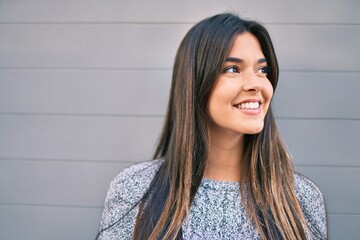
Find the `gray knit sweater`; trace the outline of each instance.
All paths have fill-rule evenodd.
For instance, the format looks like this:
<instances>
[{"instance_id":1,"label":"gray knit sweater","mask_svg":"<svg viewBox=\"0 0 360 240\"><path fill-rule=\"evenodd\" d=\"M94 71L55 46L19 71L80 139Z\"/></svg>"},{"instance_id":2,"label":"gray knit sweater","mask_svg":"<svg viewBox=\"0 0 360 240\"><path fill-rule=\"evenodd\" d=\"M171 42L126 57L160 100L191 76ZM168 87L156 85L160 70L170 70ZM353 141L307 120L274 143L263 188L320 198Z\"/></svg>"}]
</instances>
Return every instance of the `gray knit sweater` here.
<instances>
[{"instance_id":1,"label":"gray knit sweater","mask_svg":"<svg viewBox=\"0 0 360 240\"><path fill-rule=\"evenodd\" d=\"M202 239L260 239L260 236L254 224L251 223L245 213L245 209L241 201L240 190L240 184L236 182L223 182L206 179L203 179L190 208L190 214L184 221L182 227L182 233L183 239L199 240ZM126 239L132 239L132 234L138 211L138 206L136 204L148 188L156 172L163 161L161 160L155 160L137 164L123 170L112 182L105 200L105 204L100 225L101 229L103 229L114 223L120 218L126 215L123 219L108 229L102 232L99 238L103 240ZM317 186L308 179L301 175L295 173L295 191L303 212L312 232L316 232L317 237L310 237L308 233L308 239L327 239L327 228L325 207L323 197Z\"/></svg>"}]
</instances>

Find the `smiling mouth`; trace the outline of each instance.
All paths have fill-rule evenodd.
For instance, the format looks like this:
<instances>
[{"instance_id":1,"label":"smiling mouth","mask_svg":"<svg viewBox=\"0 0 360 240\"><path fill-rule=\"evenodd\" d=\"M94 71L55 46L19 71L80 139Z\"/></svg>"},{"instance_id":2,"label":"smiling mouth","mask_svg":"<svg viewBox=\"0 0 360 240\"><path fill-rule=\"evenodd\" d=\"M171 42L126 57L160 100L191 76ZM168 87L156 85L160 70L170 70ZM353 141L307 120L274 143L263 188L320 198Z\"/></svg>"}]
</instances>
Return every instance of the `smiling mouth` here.
<instances>
[{"instance_id":1,"label":"smiling mouth","mask_svg":"<svg viewBox=\"0 0 360 240\"><path fill-rule=\"evenodd\" d=\"M259 102L245 102L238 104L235 105L233 106L239 109L258 109L260 107L261 103Z\"/></svg>"}]
</instances>

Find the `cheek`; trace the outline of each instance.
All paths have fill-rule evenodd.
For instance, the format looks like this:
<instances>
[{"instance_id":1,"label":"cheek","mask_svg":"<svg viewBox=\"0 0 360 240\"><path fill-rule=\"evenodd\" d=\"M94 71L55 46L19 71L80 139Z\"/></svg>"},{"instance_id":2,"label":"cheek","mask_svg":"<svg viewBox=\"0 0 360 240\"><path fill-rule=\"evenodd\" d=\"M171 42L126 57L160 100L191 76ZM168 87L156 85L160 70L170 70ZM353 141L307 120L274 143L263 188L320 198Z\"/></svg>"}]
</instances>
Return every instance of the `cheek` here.
<instances>
[{"instance_id":1,"label":"cheek","mask_svg":"<svg viewBox=\"0 0 360 240\"><path fill-rule=\"evenodd\" d=\"M266 102L265 106L266 110L266 112L268 111L273 95L273 89L272 85L269 80L268 82L264 84L263 89L263 96Z\"/></svg>"},{"instance_id":2,"label":"cheek","mask_svg":"<svg viewBox=\"0 0 360 240\"><path fill-rule=\"evenodd\" d=\"M273 91L274 93L273 87L270 81L269 81L265 84L263 92L265 98L269 101L271 101L271 100L273 96Z\"/></svg>"},{"instance_id":3,"label":"cheek","mask_svg":"<svg viewBox=\"0 0 360 240\"><path fill-rule=\"evenodd\" d=\"M216 122L220 120L224 116L229 113L229 110L231 107L232 96L230 92L224 88L218 88L214 90L214 91L211 95L208 102L207 108L208 112L208 116L210 117L211 121L215 121Z\"/></svg>"},{"instance_id":4,"label":"cheek","mask_svg":"<svg viewBox=\"0 0 360 240\"><path fill-rule=\"evenodd\" d=\"M217 105L218 104L230 104L231 102L239 92L239 87L231 81L229 81L226 79L220 79L209 98L209 104Z\"/></svg>"}]
</instances>

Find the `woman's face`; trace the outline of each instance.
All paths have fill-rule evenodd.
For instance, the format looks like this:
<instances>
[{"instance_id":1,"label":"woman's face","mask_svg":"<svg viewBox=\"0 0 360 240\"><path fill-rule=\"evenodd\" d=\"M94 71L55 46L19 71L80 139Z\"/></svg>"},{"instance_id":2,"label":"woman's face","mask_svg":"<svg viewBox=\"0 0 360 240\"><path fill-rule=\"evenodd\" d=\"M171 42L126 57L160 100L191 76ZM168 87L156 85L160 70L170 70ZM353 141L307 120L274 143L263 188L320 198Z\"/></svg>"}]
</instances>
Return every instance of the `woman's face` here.
<instances>
[{"instance_id":1,"label":"woman's face","mask_svg":"<svg viewBox=\"0 0 360 240\"><path fill-rule=\"evenodd\" d=\"M263 129L265 116L268 110L273 93L273 88L267 77L267 63L256 36L246 32L238 35L227 59L222 68L222 71L217 80L214 88L209 98L208 107L209 114L212 121L210 131L215 131L223 133L238 134L254 134L258 133Z\"/></svg>"}]
</instances>

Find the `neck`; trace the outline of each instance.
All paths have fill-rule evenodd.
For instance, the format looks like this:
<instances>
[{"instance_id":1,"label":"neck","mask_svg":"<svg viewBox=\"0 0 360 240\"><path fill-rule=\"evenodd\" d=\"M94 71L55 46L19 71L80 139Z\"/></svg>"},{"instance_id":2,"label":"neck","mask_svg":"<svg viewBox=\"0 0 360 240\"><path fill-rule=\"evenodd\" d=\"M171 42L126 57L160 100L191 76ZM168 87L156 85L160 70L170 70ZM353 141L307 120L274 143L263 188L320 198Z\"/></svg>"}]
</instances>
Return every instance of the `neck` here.
<instances>
[{"instance_id":1,"label":"neck","mask_svg":"<svg viewBox=\"0 0 360 240\"><path fill-rule=\"evenodd\" d=\"M204 175L205 178L221 181L240 181L241 179L240 173L242 156L243 152L244 136L243 134L225 133L227 132L218 133L214 130L210 130L210 144L208 157L206 163Z\"/></svg>"}]
</instances>

